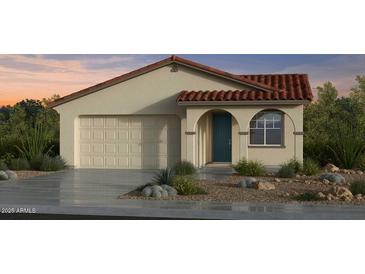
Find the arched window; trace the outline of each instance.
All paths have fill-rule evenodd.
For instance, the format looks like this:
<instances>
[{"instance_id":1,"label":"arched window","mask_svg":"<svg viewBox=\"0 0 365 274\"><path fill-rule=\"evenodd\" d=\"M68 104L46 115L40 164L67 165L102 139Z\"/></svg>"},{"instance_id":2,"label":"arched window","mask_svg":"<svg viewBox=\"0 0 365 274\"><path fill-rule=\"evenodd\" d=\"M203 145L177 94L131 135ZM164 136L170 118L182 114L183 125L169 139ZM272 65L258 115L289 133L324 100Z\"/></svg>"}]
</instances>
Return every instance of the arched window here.
<instances>
[{"instance_id":1,"label":"arched window","mask_svg":"<svg viewBox=\"0 0 365 274\"><path fill-rule=\"evenodd\" d=\"M267 146L279 146L283 145L283 113L279 111L262 111L256 114L250 122L250 145Z\"/></svg>"}]
</instances>

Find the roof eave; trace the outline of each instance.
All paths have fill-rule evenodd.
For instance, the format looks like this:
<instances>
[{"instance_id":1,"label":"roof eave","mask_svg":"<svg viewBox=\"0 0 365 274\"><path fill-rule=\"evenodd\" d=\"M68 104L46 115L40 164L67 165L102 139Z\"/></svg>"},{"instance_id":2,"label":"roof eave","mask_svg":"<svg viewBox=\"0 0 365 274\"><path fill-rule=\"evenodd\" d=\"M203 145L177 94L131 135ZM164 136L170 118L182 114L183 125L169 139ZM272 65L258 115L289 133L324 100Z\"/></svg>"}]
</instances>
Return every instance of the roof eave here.
<instances>
[{"instance_id":1,"label":"roof eave","mask_svg":"<svg viewBox=\"0 0 365 274\"><path fill-rule=\"evenodd\" d=\"M310 103L310 100L253 100L251 101L179 101L176 103L180 106L231 106L250 105L306 105Z\"/></svg>"}]
</instances>

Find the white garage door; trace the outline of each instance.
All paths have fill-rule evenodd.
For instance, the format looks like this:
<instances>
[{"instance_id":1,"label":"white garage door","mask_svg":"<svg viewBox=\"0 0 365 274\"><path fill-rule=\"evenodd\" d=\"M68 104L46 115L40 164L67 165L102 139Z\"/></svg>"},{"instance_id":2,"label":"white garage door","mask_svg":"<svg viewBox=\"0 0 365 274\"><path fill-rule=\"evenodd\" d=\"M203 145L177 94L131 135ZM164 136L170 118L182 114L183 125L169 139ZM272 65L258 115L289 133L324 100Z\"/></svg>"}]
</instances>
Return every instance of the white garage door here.
<instances>
[{"instance_id":1,"label":"white garage door","mask_svg":"<svg viewBox=\"0 0 365 274\"><path fill-rule=\"evenodd\" d=\"M85 168L148 169L164 168L170 166L180 159L180 119L176 116L80 116L79 145L79 149L80 167Z\"/></svg>"}]
</instances>

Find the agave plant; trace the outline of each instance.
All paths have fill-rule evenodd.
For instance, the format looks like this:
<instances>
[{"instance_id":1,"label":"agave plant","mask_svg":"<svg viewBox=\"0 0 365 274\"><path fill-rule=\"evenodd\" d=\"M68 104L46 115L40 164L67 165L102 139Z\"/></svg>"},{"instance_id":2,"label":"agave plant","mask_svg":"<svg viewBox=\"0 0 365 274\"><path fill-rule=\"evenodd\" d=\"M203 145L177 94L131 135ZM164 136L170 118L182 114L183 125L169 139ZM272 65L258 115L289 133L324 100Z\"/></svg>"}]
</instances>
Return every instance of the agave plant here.
<instances>
[{"instance_id":1,"label":"agave plant","mask_svg":"<svg viewBox=\"0 0 365 274\"><path fill-rule=\"evenodd\" d=\"M152 180L153 183L160 185L165 185L163 184L170 185L171 185L173 181L174 175L174 173L172 169L168 168L164 169L162 169L156 174Z\"/></svg>"},{"instance_id":2,"label":"agave plant","mask_svg":"<svg viewBox=\"0 0 365 274\"><path fill-rule=\"evenodd\" d=\"M52 138L51 134L40 124L36 124L34 127L27 130L19 130L19 134L20 146L16 145L16 147L19 151L23 158L30 160L40 155L48 155L54 145L50 145Z\"/></svg>"}]
</instances>

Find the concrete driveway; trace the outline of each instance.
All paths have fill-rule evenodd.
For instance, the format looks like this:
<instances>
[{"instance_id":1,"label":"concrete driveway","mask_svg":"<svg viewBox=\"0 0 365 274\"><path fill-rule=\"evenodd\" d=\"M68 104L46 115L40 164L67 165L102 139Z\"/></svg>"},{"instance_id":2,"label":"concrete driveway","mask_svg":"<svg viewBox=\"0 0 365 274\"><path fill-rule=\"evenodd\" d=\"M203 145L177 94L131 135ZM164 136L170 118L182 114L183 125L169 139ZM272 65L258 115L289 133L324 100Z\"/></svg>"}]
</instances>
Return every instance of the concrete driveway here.
<instances>
[{"instance_id":1,"label":"concrete driveway","mask_svg":"<svg viewBox=\"0 0 365 274\"><path fill-rule=\"evenodd\" d=\"M54 173L48 175L23 179L16 182L0 182L0 204L14 204L66 206L98 205L102 206L114 204L118 202L117 198L119 194L128 192L143 184L148 183L154 175L156 171L148 170L109 170L87 169L72 169Z\"/></svg>"}]
</instances>

